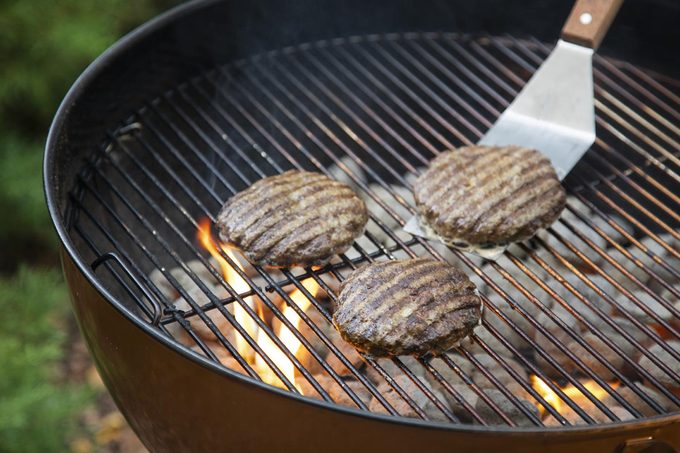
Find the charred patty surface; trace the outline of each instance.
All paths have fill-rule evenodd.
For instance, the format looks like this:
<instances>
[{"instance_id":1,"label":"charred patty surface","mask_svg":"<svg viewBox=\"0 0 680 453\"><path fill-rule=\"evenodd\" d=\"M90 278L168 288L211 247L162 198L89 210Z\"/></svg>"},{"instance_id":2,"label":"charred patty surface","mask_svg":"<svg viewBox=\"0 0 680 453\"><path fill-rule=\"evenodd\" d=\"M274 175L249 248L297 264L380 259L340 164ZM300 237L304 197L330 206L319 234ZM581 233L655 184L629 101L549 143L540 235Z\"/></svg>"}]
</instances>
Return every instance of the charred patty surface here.
<instances>
[{"instance_id":1,"label":"charred patty surface","mask_svg":"<svg viewBox=\"0 0 680 453\"><path fill-rule=\"evenodd\" d=\"M470 334L479 321L481 312L481 301L475 290L475 286L464 273L447 263L428 259L409 259L372 263L356 269L342 284L333 319L335 325L344 339L358 349L375 356L422 355L429 352L438 353L445 351L456 345L460 339Z\"/></svg>"},{"instance_id":2,"label":"charred patty surface","mask_svg":"<svg viewBox=\"0 0 680 453\"><path fill-rule=\"evenodd\" d=\"M414 196L421 220L443 238L452 241L459 240L474 244L494 243L499 244L521 241L534 235L538 230L549 226L559 217L566 203L566 194L548 158L536 150L515 146L496 147L486 146L468 146L444 152L432 160L428 168L414 183Z\"/></svg>"},{"instance_id":3,"label":"charred patty surface","mask_svg":"<svg viewBox=\"0 0 680 453\"><path fill-rule=\"evenodd\" d=\"M251 263L281 267L297 265L322 265L327 263L333 255L347 250L355 238L362 234L368 218L365 204L349 186L331 179L322 174L304 171L288 171L282 174L265 178L227 200L218 215L216 223L221 239L240 248Z\"/></svg>"}]
</instances>

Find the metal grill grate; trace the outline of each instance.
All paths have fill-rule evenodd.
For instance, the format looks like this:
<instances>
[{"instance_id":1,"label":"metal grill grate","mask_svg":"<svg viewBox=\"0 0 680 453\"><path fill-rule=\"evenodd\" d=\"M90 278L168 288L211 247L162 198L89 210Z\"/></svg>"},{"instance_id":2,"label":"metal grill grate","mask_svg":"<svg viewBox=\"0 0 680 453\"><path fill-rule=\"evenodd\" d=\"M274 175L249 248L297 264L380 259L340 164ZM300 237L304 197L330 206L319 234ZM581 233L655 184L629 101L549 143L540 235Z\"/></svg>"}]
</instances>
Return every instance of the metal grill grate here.
<instances>
[{"instance_id":1,"label":"metal grill grate","mask_svg":"<svg viewBox=\"0 0 680 453\"><path fill-rule=\"evenodd\" d=\"M531 399L560 425L620 421L611 404L622 407L632 419L679 410L680 399L670 386L633 357L643 356L671 380L680 383L679 370L649 349L654 344L675 361L680 355L668 340L680 340L678 301L680 223L678 190L680 158L676 84L622 62L595 57L597 142L565 182L571 196L565 215L543 235L512 248L499 263L488 263L399 232L398 228L414 210L404 191L395 190L395 185L410 189L411 178L441 150L476 142L518 92L550 50L537 41L444 34L407 34L336 39L275 51L211 70L142 107L113 131L85 165L71 193L68 219L81 251L130 308L166 333L219 362L226 352L254 380L262 377L217 324L226 319L290 392L300 391L234 316L232 305L240 306L293 363L299 375L325 401L333 401L329 387L318 378L326 374L359 409L368 410L368 400L356 388L364 388L385 412L460 423L542 425L542 418L519 398ZM200 217L212 220L226 198L262 177L294 168L329 173L333 165L372 205L368 231L350 251L325 268L245 272L224 251L220 254L248 284L248 291L234 290L195 239ZM485 321L472 342L441 358L377 360L366 356L357 364L327 334L335 283L363 262L426 255L448 260L467 271L484 290ZM290 329L321 368L314 374L284 346L271 327L245 299L255 296L271 316ZM149 275L155 268L191 307L179 311ZM293 309L313 335L304 335L281 313L285 306ZM288 295L296 287L312 304L306 312ZM560 402L537 390L524 373L538 377ZM349 379L328 362L338 360L360 385L348 385ZM314 298L301 282L312 278L323 290ZM613 404L608 403L583 381L590 378ZM584 402L562 388L568 383L584 395ZM196 331L199 324L215 336L211 343ZM423 397L419 400L398 375L404 375ZM568 405L577 418L566 418L558 405ZM640 379L655 391L652 395L632 383ZM207 274L218 283L219 292L201 276ZM491 382L482 387L472 373ZM480 360L479 352L487 354L491 361ZM385 396L387 387L398 397ZM490 387L504 397L493 396Z\"/></svg>"}]
</instances>

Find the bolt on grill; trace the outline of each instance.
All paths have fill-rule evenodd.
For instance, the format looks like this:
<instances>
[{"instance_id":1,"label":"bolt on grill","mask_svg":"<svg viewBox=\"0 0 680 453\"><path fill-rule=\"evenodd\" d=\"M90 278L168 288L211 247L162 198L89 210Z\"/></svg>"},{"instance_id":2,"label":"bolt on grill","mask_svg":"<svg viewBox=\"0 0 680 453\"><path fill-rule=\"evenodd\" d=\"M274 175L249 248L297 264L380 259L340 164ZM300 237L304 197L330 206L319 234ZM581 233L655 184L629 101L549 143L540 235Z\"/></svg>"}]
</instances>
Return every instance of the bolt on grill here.
<instances>
[{"instance_id":1,"label":"bolt on grill","mask_svg":"<svg viewBox=\"0 0 680 453\"><path fill-rule=\"evenodd\" d=\"M207 71L143 106L114 129L85 164L70 195L68 220L84 255L133 310L157 328L218 363L262 381L262 367L267 367L282 388L333 402L331 385L360 409L460 423L542 426L550 418L556 425L593 424L674 412L680 408L678 368L668 363L680 359L671 341L679 340L679 242L678 188L680 160L676 83L618 61L595 56L594 68L598 140L565 182L571 197L563 217L543 234L511 248L499 262L489 262L400 233L399 228L416 211L404 191L429 160L443 150L476 142L515 96L551 49L536 40L450 34L404 34L337 39L282 49ZM484 288L485 319L471 341L442 357L377 359L364 355L358 363L327 333L337 285L358 265L376 260L426 255L453 262ZM200 219L212 221L224 200L257 180L292 168L317 171L343 178L356 187L372 208L367 232L350 250L323 268L271 270L247 265L212 239ZM318 368L314 373L280 338L285 327ZM267 342L282 353L294 369L293 379L265 349ZM188 306L180 310L151 274L160 275ZM215 258L234 271L244 288L225 278ZM197 245L196 231L203 231L216 257ZM236 347L240 341L263 365L258 367ZM240 319L251 319L261 340ZM319 288L315 296L306 284L313 281ZM653 392L644 391L636 382L641 379ZM644 358L650 366L643 366L631 354ZM524 403L531 399L538 412ZM303 299L290 297L295 289ZM565 405L575 416L565 416Z\"/></svg>"}]
</instances>

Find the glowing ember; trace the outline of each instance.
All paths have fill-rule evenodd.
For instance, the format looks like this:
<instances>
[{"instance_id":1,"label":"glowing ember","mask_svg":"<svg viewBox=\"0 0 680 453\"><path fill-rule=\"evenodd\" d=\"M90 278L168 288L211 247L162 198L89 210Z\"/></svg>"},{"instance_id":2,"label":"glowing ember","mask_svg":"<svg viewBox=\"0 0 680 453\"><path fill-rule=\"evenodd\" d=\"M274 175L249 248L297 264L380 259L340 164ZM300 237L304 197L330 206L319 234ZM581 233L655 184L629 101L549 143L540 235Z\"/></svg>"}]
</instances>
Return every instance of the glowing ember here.
<instances>
[{"instance_id":1,"label":"glowing ember","mask_svg":"<svg viewBox=\"0 0 680 453\"><path fill-rule=\"evenodd\" d=\"M248 333L282 373L291 383L295 383L295 366L285 353L279 348L265 331L259 328L255 322L240 304L234 303L234 317ZM211 233L209 219L204 219L199 222L198 237L200 243L220 265L224 278L236 292L243 293L250 289L249 285L227 261L220 254ZM255 352L241 335L236 334L236 350L244 357L263 380L268 383L279 387L286 388L260 355ZM303 354L308 353L291 330L281 323L279 328L274 333L289 352L298 358ZM311 303L301 290L296 288L289 295L292 301L303 312L307 310ZM296 330L302 321L294 309L286 304L281 311L283 315ZM316 296L320 288L318 284L312 279L306 279L301 283L312 296ZM233 251L229 250L225 245L219 244L220 249L226 254L242 269L240 262ZM257 310L258 316L265 321L263 308L258 305ZM254 305L252 296L245 299L251 308ZM300 386L296 385L299 391Z\"/></svg>"},{"instance_id":2,"label":"glowing ember","mask_svg":"<svg viewBox=\"0 0 680 453\"><path fill-rule=\"evenodd\" d=\"M532 387L558 412L562 415L567 414L573 410L562 400L562 398L555 392L541 379L537 376L533 375L531 377ZM590 398L580 390L571 384L560 388L564 394L575 403L589 412L593 410L597 410ZM585 380L580 383L592 396L602 401L608 397L609 393L593 380ZM612 389L616 389L620 385L616 382L608 383ZM545 414L545 408L539 404L540 411Z\"/></svg>"}]
</instances>

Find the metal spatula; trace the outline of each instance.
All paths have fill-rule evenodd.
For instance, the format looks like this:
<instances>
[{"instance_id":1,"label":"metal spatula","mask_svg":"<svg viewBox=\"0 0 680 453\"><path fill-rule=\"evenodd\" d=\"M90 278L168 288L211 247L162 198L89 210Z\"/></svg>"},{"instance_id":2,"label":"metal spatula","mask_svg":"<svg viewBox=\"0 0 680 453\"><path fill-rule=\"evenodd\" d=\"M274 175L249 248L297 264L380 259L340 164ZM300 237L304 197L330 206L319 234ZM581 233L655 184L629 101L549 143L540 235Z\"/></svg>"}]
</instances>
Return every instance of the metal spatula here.
<instances>
[{"instance_id":1,"label":"metal spatula","mask_svg":"<svg viewBox=\"0 0 680 453\"><path fill-rule=\"evenodd\" d=\"M592 56L604 37L623 0L577 0L566 22L556 47L508 108L504 112L479 143L486 145L518 145L536 149L549 157L560 178L564 178L594 142L595 132L592 68Z\"/></svg>"},{"instance_id":2,"label":"metal spatula","mask_svg":"<svg viewBox=\"0 0 680 453\"><path fill-rule=\"evenodd\" d=\"M592 66L592 55L603 39L623 0L577 0L566 22L556 47L512 103L503 113L479 143L486 145L518 145L536 149L549 157L560 179L564 178L595 141L595 129ZM426 231L415 215L404 226L405 231L414 235L444 242L444 239ZM490 250L468 250L490 259L496 259L505 248L501 247Z\"/></svg>"}]
</instances>

